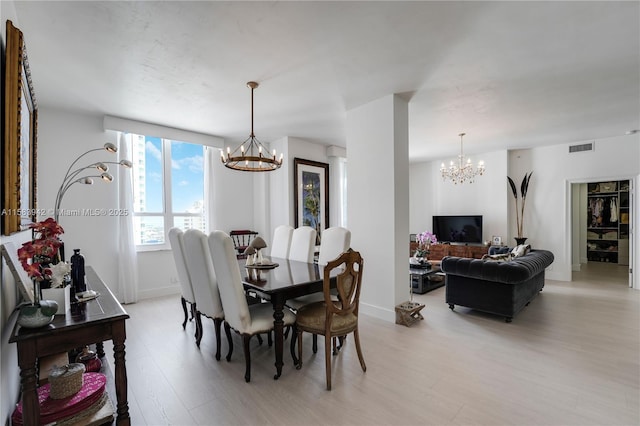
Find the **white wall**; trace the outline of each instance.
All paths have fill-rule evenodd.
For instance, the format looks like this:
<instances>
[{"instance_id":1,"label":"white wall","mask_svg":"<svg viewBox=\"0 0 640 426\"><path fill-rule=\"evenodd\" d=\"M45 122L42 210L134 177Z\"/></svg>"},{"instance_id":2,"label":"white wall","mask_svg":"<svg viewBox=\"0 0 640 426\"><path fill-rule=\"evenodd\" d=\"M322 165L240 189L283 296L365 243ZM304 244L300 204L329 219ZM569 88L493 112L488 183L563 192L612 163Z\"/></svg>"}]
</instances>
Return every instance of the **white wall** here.
<instances>
[{"instance_id":1,"label":"white wall","mask_svg":"<svg viewBox=\"0 0 640 426\"><path fill-rule=\"evenodd\" d=\"M268 231L268 236L265 240L269 246L273 235L273 230L280 225L294 225L293 209L289 206L293 206L293 161L290 157L289 150L289 137L284 137L270 143L270 149L276 149L276 153L283 153L285 157L282 165L279 170L272 172L269 178L269 186L270 198L268 204L265 199L265 206L268 206L270 214L270 219Z\"/></svg>"},{"instance_id":2,"label":"white wall","mask_svg":"<svg viewBox=\"0 0 640 426\"><path fill-rule=\"evenodd\" d=\"M211 229L222 230L228 233L234 229L250 229L254 227L254 211L256 208L253 195L254 179L254 173L248 173L230 169L224 166L220 160L216 159L218 161L213 161L213 196L214 204L213 221Z\"/></svg>"},{"instance_id":3,"label":"white wall","mask_svg":"<svg viewBox=\"0 0 640 426\"><path fill-rule=\"evenodd\" d=\"M38 208L44 211L40 218L52 217L56 194L67 170L76 157L89 149L100 148L107 142L116 143L115 134L108 135L103 129L102 116L74 114L58 110L40 108L39 113L38 136L38 176L37 180ZM92 266L107 285L115 292L117 285L117 253L118 247L114 231L117 226L117 217L105 215L91 216L87 215L71 216L60 215L59 222L65 231L61 238L65 245L65 256L68 261L75 248L80 248L88 265ZM99 179L94 179L94 185L74 184L65 194L61 206L63 210L100 209L113 209L118 207L117 191L118 187L117 182L107 183ZM77 163L76 167L85 166L97 161L116 161L116 155L103 150L88 154ZM110 165L111 171L116 165Z\"/></svg>"},{"instance_id":4,"label":"white wall","mask_svg":"<svg viewBox=\"0 0 640 426\"><path fill-rule=\"evenodd\" d=\"M512 245L515 234L515 210L511 193L506 182L506 175L511 176L518 186L526 172L533 171L525 211L524 232L532 246L547 249L554 253L555 261L547 271L547 278L552 279L570 281L572 265L572 213L571 183L605 180L635 179L640 171L640 135L636 134L605 139L596 141L596 151L568 154L568 143L526 150L502 151L482 155L488 171L472 185L463 186L440 182L439 173L440 161L412 164L410 182L411 205L410 226L412 234L431 229L431 216L437 214L482 214L484 219L484 240L499 234L507 244ZM636 266L640 265L638 245L638 231L635 235L636 249L634 256ZM635 222L636 230L639 222L638 204L636 200Z\"/></svg>"},{"instance_id":5,"label":"white wall","mask_svg":"<svg viewBox=\"0 0 640 426\"><path fill-rule=\"evenodd\" d=\"M440 166L443 161L447 164L450 159L445 159L429 162L413 163L410 167L410 233L416 233L432 230L432 215L483 215L483 241L490 240L492 236L501 236L506 245L511 243L507 241L508 231L508 225L507 216L509 203L513 203L513 198L507 191L507 151L496 151L472 157L475 164L480 159L485 162L486 170L483 175L476 178L474 183L456 184L442 179L440 172Z\"/></svg>"},{"instance_id":6,"label":"white wall","mask_svg":"<svg viewBox=\"0 0 640 426\"><path fill-rule=\"evenodd\" d=\"M571 206L571 183L604 180L634 179L640 171L640 164L637 159L640 148L640 135L630 135L596 141L596 151L568 154L568 143L528 150L510 151L509 156L510 168L516 176L522 176L526 170L534 170L534 175L530 184L526 210L525 231L533 247L542 247L554 252L555 262L548 270L547 277L551 279L570 281L572 265ZM636 234L636 248L639 241Z\"/></svg>"}]
</instances>

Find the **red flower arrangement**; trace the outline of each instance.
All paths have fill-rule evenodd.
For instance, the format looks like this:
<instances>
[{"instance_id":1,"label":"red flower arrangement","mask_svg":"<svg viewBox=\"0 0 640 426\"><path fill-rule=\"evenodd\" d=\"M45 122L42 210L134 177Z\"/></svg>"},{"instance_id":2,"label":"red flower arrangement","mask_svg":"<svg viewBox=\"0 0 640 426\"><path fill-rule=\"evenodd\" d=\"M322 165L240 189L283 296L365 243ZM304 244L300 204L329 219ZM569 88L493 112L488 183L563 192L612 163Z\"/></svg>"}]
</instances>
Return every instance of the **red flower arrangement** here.
<instances>
[{"instance_id":1,"label":"red flower arrangement","mask_svg":"<svg viewBox=\"0 0 640 426\"><path fill-rule=\"evenodd\" d=\"M34 237L32 241L24 243L21 248L17 251L18 257L24 269L31 278L40 281L51 277L52 272L49 265L58 259L58 255L59 249L62 243L58 236L65 232L63 229L53 218L48 218L44 221L31 224L30 227L34 232Z\"/></svg>"}]
</instances>

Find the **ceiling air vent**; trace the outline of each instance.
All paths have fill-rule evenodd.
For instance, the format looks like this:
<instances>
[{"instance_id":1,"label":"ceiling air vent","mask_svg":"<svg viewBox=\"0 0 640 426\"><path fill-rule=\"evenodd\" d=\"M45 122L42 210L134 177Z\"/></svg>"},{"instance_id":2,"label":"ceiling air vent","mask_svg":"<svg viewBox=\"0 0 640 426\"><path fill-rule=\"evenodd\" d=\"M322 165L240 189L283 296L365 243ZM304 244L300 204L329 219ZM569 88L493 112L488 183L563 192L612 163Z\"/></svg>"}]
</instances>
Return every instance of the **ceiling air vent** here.
<instances>
[{"instance_id":1,"label":"ceiling air vent","mask_svg":"<svg viewBox=\"0 0 640 426\"><path fill-rule=\"evenodd\" d=\"M569 146L569 153L583 152L588 151L593 151L594 149L594 142L583 144L577 145L573 145Z\"/></svg>"}]
</instances>

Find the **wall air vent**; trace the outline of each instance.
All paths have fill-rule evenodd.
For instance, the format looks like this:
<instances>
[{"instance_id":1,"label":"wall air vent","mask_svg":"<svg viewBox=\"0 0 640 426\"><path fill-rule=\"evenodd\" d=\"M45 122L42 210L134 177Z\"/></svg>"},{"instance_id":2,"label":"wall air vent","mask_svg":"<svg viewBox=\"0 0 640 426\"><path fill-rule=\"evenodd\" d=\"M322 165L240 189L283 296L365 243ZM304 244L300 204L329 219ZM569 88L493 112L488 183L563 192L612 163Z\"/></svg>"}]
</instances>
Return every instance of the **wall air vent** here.
<instances>
[{"instance_id":1,"label":"wall air vent","mask_svg":"<svg viewBox=\"0 0 640 426\"><path fill-rule=\"evenodd\" d=\"M593 151L595 147L595 142L591 142L591 143L582 144L578 145L573 145L569 146L569 153L583 152L588 151Z\"/></svg>"}]
</instances>

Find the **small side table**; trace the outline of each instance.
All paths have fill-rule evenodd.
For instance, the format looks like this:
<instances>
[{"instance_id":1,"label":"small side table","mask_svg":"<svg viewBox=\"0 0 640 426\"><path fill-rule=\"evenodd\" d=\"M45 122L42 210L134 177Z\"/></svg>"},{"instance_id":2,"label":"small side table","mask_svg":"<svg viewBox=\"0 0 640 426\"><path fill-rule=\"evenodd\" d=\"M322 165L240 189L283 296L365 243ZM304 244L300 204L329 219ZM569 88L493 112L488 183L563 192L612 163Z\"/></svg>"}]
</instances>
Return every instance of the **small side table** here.
<instances>
[{"instance_id":1,"label":"small side table","mask_svg":"<svg viewBox=\"0 0 640 426\"><path fill-rule=\"evenodd\" d=\"M395 307L396 319L396 324L404 325L408 327L420 320L423 320L424 318L420 312L425 306L425 305L415 302L411 302L407 301L400 304Z\"/></svg>"}]
</instances>

